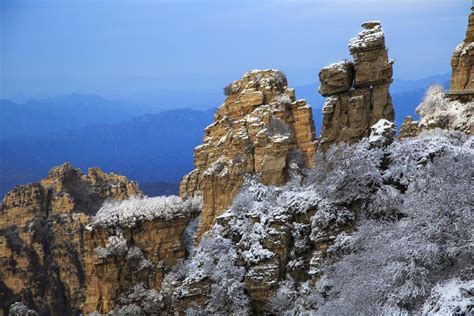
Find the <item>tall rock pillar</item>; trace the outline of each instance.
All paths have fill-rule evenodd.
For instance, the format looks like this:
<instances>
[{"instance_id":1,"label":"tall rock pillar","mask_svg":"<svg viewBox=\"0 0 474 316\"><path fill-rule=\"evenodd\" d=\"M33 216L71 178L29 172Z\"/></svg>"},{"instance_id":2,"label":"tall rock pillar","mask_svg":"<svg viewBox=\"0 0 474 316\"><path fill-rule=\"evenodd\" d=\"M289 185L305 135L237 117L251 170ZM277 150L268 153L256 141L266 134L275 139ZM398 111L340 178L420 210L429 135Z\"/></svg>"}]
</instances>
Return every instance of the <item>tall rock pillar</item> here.
<instances>
[{"instance_id":1,"label":"tall rock pillar","mask_svg":"<svg viewBox=\"0 0 474 316\"><path fill-rule=\"evenodd\" d=\"M367 22L362 25L364 30L349 42L349 49L354 61L344 61L324 67L319 74L321 84L320 93L328 97L323 108L323 120L319 145L322 150L326 150L331 144L339 142L352 143L370 135L371 126L383 118L393 122L394 116L394 111L389 91L389 87L392 81L392 67L393 61L389 60L385 44L384 32L379 22Z\"/></svg>"}]
</instances>

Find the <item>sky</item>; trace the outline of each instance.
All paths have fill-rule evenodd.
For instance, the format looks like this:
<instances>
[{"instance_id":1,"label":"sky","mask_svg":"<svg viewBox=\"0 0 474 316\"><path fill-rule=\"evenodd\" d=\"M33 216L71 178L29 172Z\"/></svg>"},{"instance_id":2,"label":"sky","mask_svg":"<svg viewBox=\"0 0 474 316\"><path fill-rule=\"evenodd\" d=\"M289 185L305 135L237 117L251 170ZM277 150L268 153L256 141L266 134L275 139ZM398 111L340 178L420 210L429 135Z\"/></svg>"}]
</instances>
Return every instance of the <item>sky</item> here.
<instances>
[{"instance_id":1,"label":"sky","mask_svg":"<svg viewBox=\"0 0 474 316\"><path fill-rule=\"evenodd\" d=\"M252 69L276 68L285 72L291 86L315 83L320 67L350 57L347 47L348 40L361 30L360 23L369 20L380 20L384 29L390 57L395 59L394 77L401 79L417 79L449 72L451 55L455 47L464 37L472 0L291 0L281 1L259 0L238 1L233 0L195 1L175 0L171 1L119 0L98 1L84 0L47 1L43 0L0 0L0 97L6 98L21 95L62 94L75 92L97 94L105 96L131 94L143 90L178 90L182 91L220 89L229 82L240 78L242 74Z\"/></svg>"}]
</instances>

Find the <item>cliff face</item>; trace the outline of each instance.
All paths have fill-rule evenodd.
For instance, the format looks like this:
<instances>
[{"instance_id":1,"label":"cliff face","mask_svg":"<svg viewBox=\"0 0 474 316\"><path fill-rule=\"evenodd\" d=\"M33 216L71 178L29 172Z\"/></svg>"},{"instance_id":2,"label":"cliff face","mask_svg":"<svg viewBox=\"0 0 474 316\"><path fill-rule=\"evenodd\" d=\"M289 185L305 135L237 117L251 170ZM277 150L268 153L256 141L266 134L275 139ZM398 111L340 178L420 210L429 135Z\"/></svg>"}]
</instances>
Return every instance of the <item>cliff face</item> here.
<instances>
[{"instance_id":1,"label":"cliff face","mask_svg":"<svg viewBox=\"0 0 474 316\"><path fill-rule=\"evenodd\" d=\"M472 100L474 95L474 7L472 7L468 22L468 27L464 41L457 46L454 52L451 60L452 72L452 76L450 90L450 94L455 95L470 95L470 100Z\"/></svg>"},{"instance_id":2,"label":"cliff face","mask_svg":"<svg viewBox=\"0 0 474 316\"><path fill-rule=\"evenodd\" d=\"M349 50L353 57L353 62L345 61L327 66L320 71L319 76L321 84L320 93L324 96L328 96L323 108L323 120L319 145L322 150L328 149L330 145L338 142L353 143L369 136L371 127L381 119L394 120L394 111L389 91L389 87L392 80L392 66L393 62L389 60L385 44L384 33L379 22L366 22L361 26L365 29L349 42Z\"/></svg>"},{"instance_id":3,"label":"cliff face","mask_svg":"<svg viewBox=\"0 0 474 316\"><path fill-rule=\"evenodd\" d=\"M164 271L185 256L182 234L190 218L189 212L185 212L183 207L171 217L157 220L158 216L133 221L124 227L120 222L107 226L93 217L106 201L120 201L132 198L141 198L142 194L136 183L114 174L106 174L97 168L92 169L85 175L67 163L51 170L47 178L40 182L18 187L6 195L1 205L0 228L0 307L4 309L16 301L22 301L29 307L44 314L61 315L95 311L107 312L117 305L119 296L130 289L128 285L142 283L148 287L159 288ZM176 209L177 203L168 203L170 209Z\"/></svg>"},{"instance_id":4,"label":"cliff face","mask_svg":"<svg viewBox=\"0 0 474 316\"><path fill-rule=\"evenodd\" d=\"M293 163L306 166L312 165L315 148L314 126L311 109L304 100L295 100L294 89L288 88L286 78L283 73L273 70L257 71L245 74L241 80L234 81L227 89L228 96L216 113L214 123L206 128L203 144L195 148L195 169L182 180L180 194L183 199L202 195L203 205L199 227L198 236L202 235L214 224L215 220L230 204L233 198L239 190L246 174L259 174L263 183L279 185L285 183Z\"/></svg>"}]
</instances>

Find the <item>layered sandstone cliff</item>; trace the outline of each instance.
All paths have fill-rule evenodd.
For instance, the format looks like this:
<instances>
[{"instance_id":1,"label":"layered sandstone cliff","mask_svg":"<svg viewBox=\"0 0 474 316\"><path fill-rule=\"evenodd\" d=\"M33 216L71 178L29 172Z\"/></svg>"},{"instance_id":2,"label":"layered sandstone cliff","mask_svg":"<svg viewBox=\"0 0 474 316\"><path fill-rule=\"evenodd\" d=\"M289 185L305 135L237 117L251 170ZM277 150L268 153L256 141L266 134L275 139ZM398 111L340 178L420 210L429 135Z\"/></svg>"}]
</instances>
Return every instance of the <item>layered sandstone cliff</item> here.
<instances>
[{"instance_id":1,"label":"layered sandstone cliff","mask_svg":"<svg viewBox=\"0 0 474 316\"><path fill-rule=\"evenodd\" d=\"M366 22L362 26L364 30L349 42L349 49L354 61L344 61L327 66L320 71L319 76L321 84L320 93L328 97L323 108L323 120L319 145L321 150L326 150L330 145L338 142L353 143L370 135L371 126L375 124L381 119L394 120L394 112L389 90L393 72L392 67L393 61L389 60L385 44L385 38L383 30L379 22Z\"/></svg>"},{"instance_id":2,"label":"layered sandstone cliff","mask_svg":"<svg viewBox=\"0 0 474 316\"><path fill-rule=\"evenodd\" d=\"M180 189L180 194L183 199L202 195L203 203L198 235L202 235L214 224L216 217L228 208L232 200L240 188L246 174L258 174L263 183L278 185L285 183L292 163L311 166L315 149L314 125L310 106L303 100L296 100L294 90L288 87L286 78L283 73L275 70L255 70L244 75L242 79L233 82L227 89L228 96L216 113L214 123L206 128L203 143L195 149L194 170L183 178Z\"/></svg>"}]
</instances>

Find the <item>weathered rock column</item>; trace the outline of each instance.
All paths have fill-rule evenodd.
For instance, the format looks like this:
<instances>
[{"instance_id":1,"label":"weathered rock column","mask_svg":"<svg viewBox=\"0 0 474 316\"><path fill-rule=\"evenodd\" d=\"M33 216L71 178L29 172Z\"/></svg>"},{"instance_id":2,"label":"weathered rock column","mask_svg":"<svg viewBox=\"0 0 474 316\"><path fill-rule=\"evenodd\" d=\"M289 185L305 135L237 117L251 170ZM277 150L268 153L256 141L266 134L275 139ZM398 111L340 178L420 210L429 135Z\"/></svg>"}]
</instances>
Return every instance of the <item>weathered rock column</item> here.
<instances>
[{"instance_id":1,"label":"weathered rock column","mask_svg":"<svg viewBox=\"0 0 474 316\"><path fill-rule=\"evenodd\" d=\"M185 199L201 195L203 199L202 212L198 232L199 237L212 227L216 218L226 210L239 190L246 174L258 174L262 182L266 184L280 185L286 183L289 165L294 161L301 165L312 166L315 149L315 131L311 108L304 100L295 100L295 91L287 86L287 80L282 72L274 70L255 70L244 75L242 79L235 81L225 89L228 96L216 113L214 122L206 128L203 144L195 148L194 163L196 168L183 178L180 187L180 196Z\"/></svg>"},{"instance_id":2,"label":"weathered rock column","mask_svg":"<svg viewBox=\"0 0 474 316\"><path fill-rule=\"evenodd\" d=\"M354 61L345 61L329 65L320 71L319 76L321 84L320 93L328 97L323 108L323 120L319 148L326 150L331 144L339 142L353 143L370 135L370 128L381 119L394 120L394 111L389 91L389 87L392 80L392 67L393 61L389 60L385 44L385 38L380 22L366 22L361 26L365 29L349 42L349 49Z\"/></svg>"}]
</instances>

